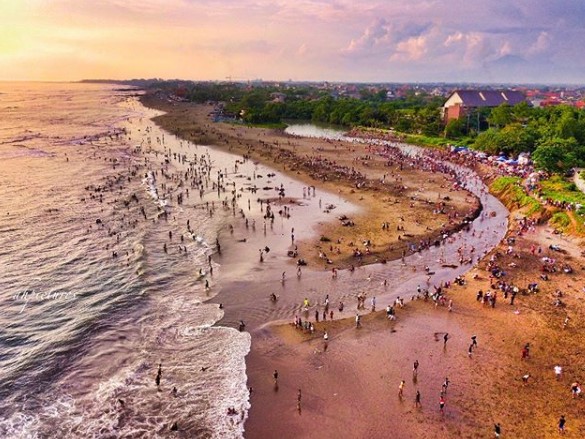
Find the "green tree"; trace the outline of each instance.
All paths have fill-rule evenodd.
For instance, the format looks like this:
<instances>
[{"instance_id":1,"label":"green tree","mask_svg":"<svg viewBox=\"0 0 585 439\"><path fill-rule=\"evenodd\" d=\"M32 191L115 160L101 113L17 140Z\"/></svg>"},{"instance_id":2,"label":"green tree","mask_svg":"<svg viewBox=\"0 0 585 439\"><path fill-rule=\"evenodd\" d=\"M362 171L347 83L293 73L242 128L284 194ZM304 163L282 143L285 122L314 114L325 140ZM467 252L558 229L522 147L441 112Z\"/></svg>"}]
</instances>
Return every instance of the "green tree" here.
<instances>
[{"instance_id":1,"label":"green tree","mask_svg":"<svg viewBox=\"0 0 585 439\"><path fill-rule=\"evenodd\" d=\"M534 161L538 168L553 172L564 172L573 167L583 165L585 154L585 148L581 146L572 138L568 139L557 138L545 141L538 146L532 155Z\"/></svg>"},{"instance_id":2,"label":"green tree","mask_svg":"<svg viewBox=\"0 0 585 439\"><path fill-rule=\"evenodd\" d=\"M509 124L499 131L499 141L501 150L507 154L514 154L516 155L522 152L532 152L535 148L535 140L531 130L526 129L518 123L512 123L514 124Z\"/></svg>"},{"instance_id":3,"label":"green tree","mask_svg":"<svg viewBox=\"0 0 585 439\"><path fill-rule=\"evenodd\" d=\"M415 115L416 131L426 136L439 136L442 130L442 123L439 109L426 106L420 109Z\"/></svg>"},{"instance_id":4,"label":"green tree","mask_svg":"<svg viewBox=\"0 0 585 439\"><path fill-rule=\"evenodd\" d=\"M414 126L414 122L410 114L404 112L400 112L398 117L395 122L394 127L397 131L405 133L412 133Z\"/></svg>"},{"instance_id":5,"label":"green tree","mask_svg":"<svg viewBox=\"0 0 585 439\"><path fill-rule=\"evenodd\" d=\"M488 123L492 126L494 126L497 128L501 128L512 122L512 107L505 102L497 107L493 108L490 114L487 118Z\"/></svg>"},{"instance_id":6,"label":"green tree","mask_svg":"<svg viewBox=\"0 0 585 439\"><path fill-rule=\"evenodd\" d=\"M451 119L445 127L444 134L445 138L453 140L463 137L465 134L465 128L466 122L462 119Z\"/></svg>"},{"instance_id":7,"label":"green tree","mask_svg":"<svg viewBox=\"0 0 585 439\"><path fill-rule=\"evenodd\" d=\"M528 102L524 101L512 107L512 115L513 121L518 123L525 124L532 119L539 116L538 115L541 109L533 108Z\"/></svg>"},{"instance_id":8,"label":"green tree","mask_svg":"<svg viewBox=\"0 0 585 439\"><path fill-rule=\"evenodd\" d=\"M479 134L475 140L474 144L474 148L485 152L489 154L493 155L497 154L502 151L504 145L502 137L498 129L491 128Z\"/></svg>"},{"instance_id":9,"label":"green tree","mask_svg":"<svg viewBox=\"0 0 585 439\"><path fill-rule=\"evenodd\" d=\"M319 122L329 122L329 115L331 111L333 104L333 99L331 96L327 96L319 100L319 101L315 107L312 116L312 120Z\"/></svg>"}]
</instances>

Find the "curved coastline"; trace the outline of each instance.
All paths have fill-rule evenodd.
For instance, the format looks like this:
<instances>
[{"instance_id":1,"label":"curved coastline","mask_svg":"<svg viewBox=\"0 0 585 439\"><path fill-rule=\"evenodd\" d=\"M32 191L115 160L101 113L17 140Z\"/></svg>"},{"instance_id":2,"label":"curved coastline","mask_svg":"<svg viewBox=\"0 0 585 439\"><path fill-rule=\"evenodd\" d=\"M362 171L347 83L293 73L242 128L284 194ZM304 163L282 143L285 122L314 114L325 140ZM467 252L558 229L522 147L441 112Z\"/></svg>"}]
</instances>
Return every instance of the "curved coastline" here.
<instances>
[{"instance_id":1,"label":"curved coastline","mask_svg":"<svg viewBox=\"0 0 585 439\"><path fill-rule=\"evenodd\" d=\"M313 311L322 311L324 295L353 304L358 292L368 290L368 300L375 295L380 308L397 296L409 299L418 282L414 275L425 263L420 252L409 256L404 266L399 261L356 268L355 272L341 271L334 280L325 270L303 272L302 282L288 281L279 287L277 264L286 263L286 257L277 257L262 269L265 273L253 287L257 290L251 303L228 297L239 289L248 290L250 280L227 279L216 299L229 305L222 324L235 325L238 317L245 313L252 338L252 349L246 360L249 386L253 387L250 414L245 427L246 437L301 437L313 437L317 426L322 437L355 437L366 434L377 437L390 430L405 437L426 437L431 428L435 437L452 437L456 435L482 435L481 431L490 431L490 419L477 423L476 418L486 410L516 437L531 437L533 431L553 431L554 421L553 407L561 407L559 398L550 398L551 384L536 385L530 390L532 405L541 409L541 415L529 420L523 417L522 398L515 389L518 371L515 349L528 339L537 344L543 335L553 337L556 329L535 315L534 308L548 312L546 302L536 302L530 297L523 297L512 307L500 305L485 318L485 311L476 311L475 290L494 288L493 280L486 271L495 259L508 267L509 275L506 279L523 287L537 272L528 249L534 243L553 238L545 227L529 227L528 232L519 228L518 215L509 223L505 222L508 212L500 202L492 197L501 207L492 223L489 203L485 205L488 216L478 217L470 234L495 234L487 241L497 244L504 235L514 239L478 252L482 257L471 269L463 286L452 285L446 294L455 300L454 313L446 313L443 307L433 310L423 301L407 301L405 308L398 311L398 322L389 325L382 312L362 312L365 326L361 332L353 329L354 306L341 313L335 312L335 320L315 323L318 336L307 336L289 324L295 314L300 315L302 296L309 296L312 304L309 317L313 321ZM421 376L409 387L422 389L424 409L412 411L403 401L396 402L392 390L398 377L404 376L415 357L430 374ZM456 377L458 383L448 398L449 411L443 419L426 402L438 394L444 373ZM448 267L443 272L434 274L432 281L436 284L468 271L468 266ZM483 343L471 362L466 354L469 336L477 332ZM282 159L271 165L289 172L307 183L312 184ZM299 417L293 402L298 388L303 387L303 414ZM283 378L278 393L272 389L272 370L277 367ZM450 333L449 350L437 348L437 334ZM213 138L206 129L185 134L188 140ZM235 143L246 144L245 129L232 128ZM515 409L504 412L498 404L493 404L495 392ZM438 264L441 255L432 246L427 253L431 263ZM330 331L329 348L325 354L321 337L324 330ZM279 296L278 304L270 303L266 297L276 290ZM401 415L390 424L385 421L388 411ZM216 133L214 138L231 149L229 140ZM287 137L273 132L272 141L281 142ZM544 358L534 362L530 369L543 367ZM564 341L558 355L569 355ZM338 195L351 198L352 192L343 190ZM490 197L482 187L480 198ZM517 264L515 258L527 259L523 264ZM491 224L496 229L488 232L486 224ZM365 416L356 412L356 407L364 410ZM554 320L554 311L545 321ZM549 288L559 283L553 278ZM325 181L327 188L336 186ZM352 419L349 424L339 419ZM337 294L342 284L343 294Z\"/></svg>"},{"instance_id":2,"label":"curved coastline","mask_svg":"<svg viewBox=\"0 0 585 439\"><path fill-rule=\"evenodd\" d=\"M527 438L552 436L560 413L568 419L568 437L585 435L579 397L571 398L569 387L583 379L579 348L585 341L581 327L585 313L582 245L524 214L506 193L492 197L485 186L500 171L472 162L471 157L423 149L423 157L411 157L421 149L392 140L388 143L297 138L280 131L209 123L205 106L169 103L166 114L140 106L133 96L118 103L125 117L119 138L92 138L79 145L74 131L71 151L63 149L58 138L54 156L33 158L58 174L66 189L58 197L68 197L78 185L84 206L55 209L44 200L29 211L46 213L47 224L60 217L80 217L73 227L97 258L113 273L128 274L128 301L121 304L116 293L106 302L119 312L101 312L109 328L93 330L76 357L62 363L67 369L48 381L41 394L30 393L26 386L9 396L14 401L25 399L29 407L4 401L11 414L0 422L4 434L57 434L66 437L98 431L125 434L193 435L211 437L388 437L487 437L499 422L505 436ZM79 249L62 259L68 268L80 268L80 278L62 281L72 290L90 288ZM160 361L164 372L159 394L152 383ZM444 300L424 299L424 289L433 293L440 287ZM437 407L441 390L448 404L443 416ZM74 174L81 168L94 184L88 186ZM297 328L298 318L314 326L314 333ZM52 268L43 264L31 272L49 275ZM386 318L386 306L394 306L396 321ZM84 228L88 217L106 226ZM62 310L50 313L45 305L39 309L48 320ZM414 406L415 391L422 393L422 407ZM398 383L406 381L403 398L397 397ZM562 366L563 376L555 379L552 366ZM529 359L519 356L526 346L531 346ZM279 370L278 390L273 383L273 370ZM105 227L122 231L119 241ZM308 262L297 274L299 256ZM48 246L60 238L48 232ZM18 297L6 305L16 311ZM167 431L177 421L180 433ZM365 297L364 306L356 308L358 297ZM441 389L447 376L452 386ZM121 282L104 282L117 289ZM96 293L107 291L97 282ZM237 332L243 319L246 331ZM356 313L362 325L356 330Z\"/></svg>"},{"instance_id":3,"label":"curved coastline","mask_svg":"<svg viewBox=\"0 0 585 439\"><path fill-rule=\"evenodd\" d=\"M418 278L409 273L405 273L404 268L399 259L385 264L378 264L360 268L359 276L364 276L369 279L385 277L394 272L398 275L396 282L387 283L377 297L381 301L393 300L402 291L416 291L416 284L427 277L420 272ZM502 222L501 218L506 216L507 211L495 198L488 194L479 179L468 188L477 195L488 210L498 210L497 218L486 221L486 229L491 224L495 228L497 222ZM465 272L470 268L463 266L455 270L450 267L438 267L432 281L437 284L444 280L448 280L457 275ZM497 244L504 234L506 229L505 224L500 229L502 233L498 236L492 236L487 247L477 251L483 255L490 251L493 246ZM287 313L277 312L270 320L275 321L289 320L293 313L290 308L291 304L294 310L294 304L287 303L284 307L288 309ZM416 252L406 258L406 264L409 265L422 267L421 252ZM309 275L317 282L323 282L327 274L316 272ZM456 241L452 237L447 245L455 248L463 242L465 238L460 238ZM484 222L478 218L482 208L481 204L474 211L474 222ZM453 237L462 234L463 224L458 224L457 230L452 231ZM437 254L432 247L427 253L430 257L429 262L437 258ZM352 286L360 288L357 284L363 284L363 277L358 281L352 281ZM255 331L252 326L252 337L256 339ZM228 310L227 322L231 323ZM266 322L257 322L260 327ZM223 288L230 289L229 283ZM222 292L217 300L222 300ZM474 232L470 229L469 236ZM400 272L403 277L398 276ZM341 273L341 277L346 275ZM236 317L232 317L232 322Z\"/></svg>"}]
</instances>

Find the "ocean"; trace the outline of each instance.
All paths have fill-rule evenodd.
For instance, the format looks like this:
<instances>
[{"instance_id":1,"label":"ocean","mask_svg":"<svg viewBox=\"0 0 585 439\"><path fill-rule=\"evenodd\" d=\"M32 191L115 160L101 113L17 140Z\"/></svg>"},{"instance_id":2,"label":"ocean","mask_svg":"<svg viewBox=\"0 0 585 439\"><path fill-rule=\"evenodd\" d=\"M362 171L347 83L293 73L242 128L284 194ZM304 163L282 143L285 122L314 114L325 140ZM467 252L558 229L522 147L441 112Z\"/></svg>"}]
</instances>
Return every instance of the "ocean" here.
<instances>
[{"instance_id":1,"label":"ocean","mask_svg":"<svg viewBox=\"0 0 585 439\"><path fill-rule=\"evenodd\" d=\"M205 304L219 289L206 288L198 270L209 272L208 257L214 253L217 234L229 215L217 205L212 217L204 206L210 198L220 205L212 188L210 158L205 149L190 148L177 139L159 131L149 119L157 113L140 106L133 91L120 91L109 85L41 83L0 83L0 292L0 437L166 437L173 422L189 437L241 437L248 406L244 357L250 348L250 335L230 327L213 326L224 314L216 304ZM189 166L198 171L204 186L202 197L195 188L182 204L177 204L177 193L186 193L176 176ZM238 419L224 416L229 406L238 409ZM162 366L160 392L155 383L159 362ZM221 276L220 264L212 261L216 280ZM174 154L185 156L181 161Z\"/></svg>"}]
</instances>

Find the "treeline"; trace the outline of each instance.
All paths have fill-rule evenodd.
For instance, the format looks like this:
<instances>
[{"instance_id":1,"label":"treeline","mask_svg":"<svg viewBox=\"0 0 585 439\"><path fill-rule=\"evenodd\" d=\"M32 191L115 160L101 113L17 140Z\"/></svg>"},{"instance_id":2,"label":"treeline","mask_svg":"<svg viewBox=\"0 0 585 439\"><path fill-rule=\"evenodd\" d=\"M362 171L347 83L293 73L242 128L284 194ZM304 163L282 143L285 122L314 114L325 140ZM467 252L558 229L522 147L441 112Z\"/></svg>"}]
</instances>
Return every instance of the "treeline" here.
<instances>
[{"instance_id":1,"label":"treeline","mask_svg":"<svg viewBox=\"0 0 585 439\"><path fill-rule=\"evenodd\" d=\"M531 153L533 159L539 168L554 172L563 172L571 168L585 166L585 111L568 105L541 107L531 107L526 102L512 107L505 104L487 111L484 116L488 128L478 133L473 133L469 121L475 115L450 122L445 128L445 137L455 140L466 140L472 148L491 154L503 153L512 157L524 152Z\"/></svg>"},{"instance_id":2,"label":"treeline","mask_svg":"<svg viewBox=\"0 0 585 439\"><path fill-rule=\"evenodd\" d=\"M539 168L554 172L563 172L571 168L585 166L585 111L569 106L531 107L527 102L514 106L504 105L491 109L487 108L476 111L459 120L453 120L445 126L441 118L441 108L446 98L433 96L423 91L409 91L399 98L387 99L387 90L383 89L377 91L364 87L359 91L360 97L347 97L334 90L327 90L307 85L282 88L268 85L255 86L239 83L227 83L170 81L167 86L176 88L181 96L195 102L220 101L225 103L225 112L253 124L280 123L286 120L307 120L344 126L349 128L359 126L393 129L401 133L443 138L491 154L503 153L513 157L528 151ZM157 81L156 88L164 85Z\"/></svg>"},{"instance_id":3,"label":"treeline","mask_svg":"<svg viewBox=\"0 0 585 439\"><path fill-rule=\"evenodd\" d=\"M365 88L360 91L360 98L352 98L340 96L333 96L334 92L310 87L292 87L284 89L266 86L247 89L238 84L199 84L193 87L188 96L194 102L221 101L226 103L225 112L240 116L245 122L254 124L273 123L280 123L284 120L307 120L349 127L360 126L383 128L392 127L400 132L438 136L442 134L443 128L441 121L440 108L444 99L424 93L410 92L398 99L386 100L387 90L373 92Z\"/></svg>"}]
</instances>

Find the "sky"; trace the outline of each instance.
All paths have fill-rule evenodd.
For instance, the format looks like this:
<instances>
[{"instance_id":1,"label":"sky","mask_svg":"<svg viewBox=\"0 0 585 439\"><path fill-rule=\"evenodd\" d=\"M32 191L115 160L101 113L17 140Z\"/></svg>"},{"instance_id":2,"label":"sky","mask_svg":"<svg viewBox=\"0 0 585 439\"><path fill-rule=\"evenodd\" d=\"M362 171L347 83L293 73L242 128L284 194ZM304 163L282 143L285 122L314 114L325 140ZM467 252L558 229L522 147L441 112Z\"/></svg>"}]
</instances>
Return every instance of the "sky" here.
<instances>
[{"instance_id":1,"label":"sky","mask_svg":"<svg viewBox=\"0 0 585 439\"><path fill-rule=\"evenodd\" d=\"M0 80L57 80L154 78L204 80L238 80L390 82L568 83L585 85L585 0L200 0L0 0Z\"/></svg>"}]
</instances>

